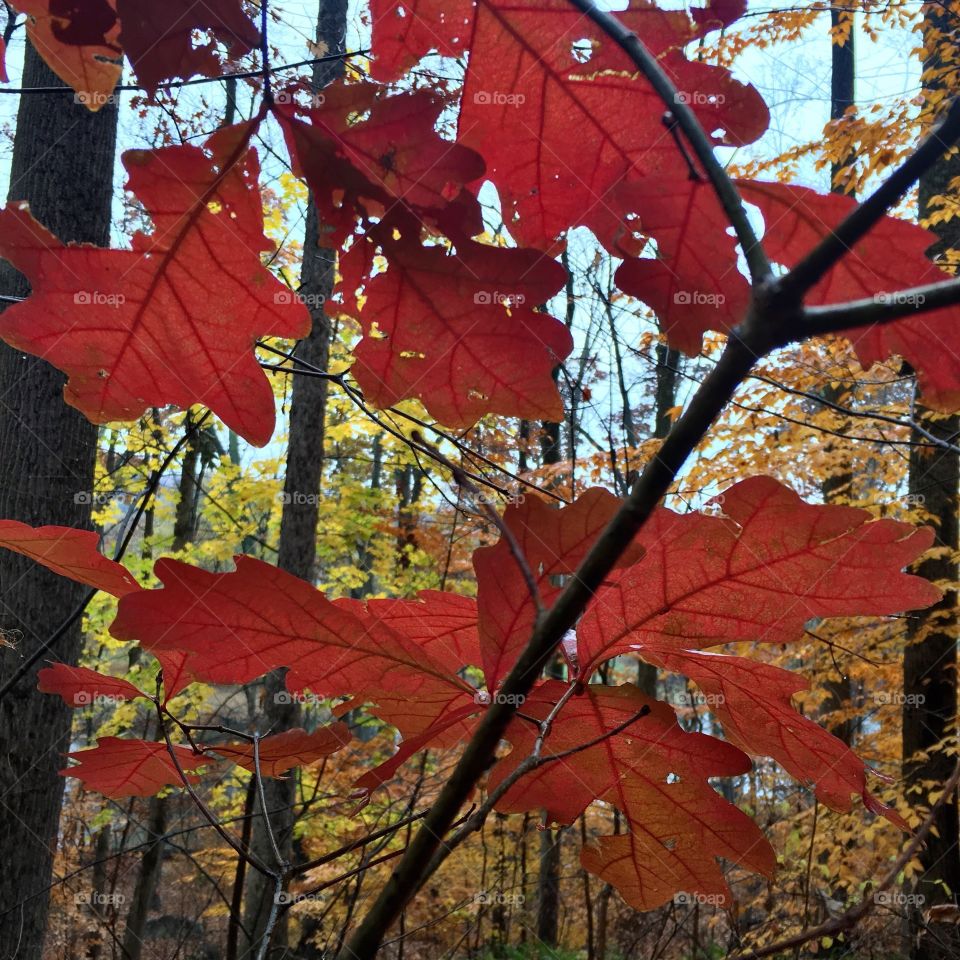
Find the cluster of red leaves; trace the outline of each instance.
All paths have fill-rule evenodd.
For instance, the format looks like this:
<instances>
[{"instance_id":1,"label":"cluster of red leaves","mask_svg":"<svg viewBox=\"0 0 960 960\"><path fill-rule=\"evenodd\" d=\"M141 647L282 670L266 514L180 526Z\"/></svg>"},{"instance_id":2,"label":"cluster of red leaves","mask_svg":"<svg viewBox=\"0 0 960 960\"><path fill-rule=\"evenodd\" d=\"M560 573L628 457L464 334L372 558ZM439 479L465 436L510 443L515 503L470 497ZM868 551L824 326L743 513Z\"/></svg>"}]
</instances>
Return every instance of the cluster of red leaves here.
<instances>
[{"instance_id":1,"label":"cluster of red leaves","mask_svg":"<svg viewBox=\"0 0 960 960\"><path fill-rule=\"evenodd\" d=\"M0 253L27 275L34 293L0 317L0 337L67 372L66 399L95 421L134 419L149 406L204 404L254 444L267 443L274 424L274 400L253 351L260 336L301 337L309 327L308 310L266 269L258 158L250 142L268 117L282 128L293 170L306 181L340 256L341 285L333 309L354 315L364 329L353 372L370 401L382 405L418 397L437 420L465 427L487 413L558 420L563 409L551 373L573 346L567 327L540 309L568 280L556 258L571 227L588 226L622 264L617 283L656 310L675 346L696 353L706 330L728 330L742 318L750 296L722 210L664 119L663 105L623 52L563 0L372 0L373 79L338 84L317 97L296 84L269 98L251 121L219 130L204 143L125 153L128 185L154 222L127 250L61 244L20 205L0 210ZM756 826L710 787L709 778L746 772L751 754L773 757L833 808L848 808L854 795L894 820L867 790L865 765L845 745L794 710L790 697L805 684L793 674L714 648L740 641L793 642L813 617L883 615L932 604L938 591L902 570L930 544L931 534L852 509L807 505L773 480L755 477L728 490L711 515L658 510L593 599L564 650L577 685L547 737L548 760L503 794L502 810L546 809L565 824L596 799L620 809L630 830L583 851L584 866L609 880L637 907L654 907L679 889L725 895L718 857L767 874L774 858ZM530 636L537 609L513 551L519 546L544 603L550 603L618 506L611 494L592 490L559 512L534 498L505 512L512 538L476 553L478 600L427 592L414 600L330 601L308 584L252 558L239 557L234 573L212 573L168 558L155 565L162 589L142 590L122 567L98 555L93 533L0 522L0 543L120 600L113 635L139 642L162 662L162 705L191 682L241 683L286 666L288 689L363 704L402 733L402 748L359 782L372 790L421 748L454 746L469 735ZM31 38L53 69L96 110L115 86L124 53L149 91L175 77L219 74L218 44L240 57L260 38L238 0L149 4L125 0L18 0ZM758 92L718 66L686 58L685 47L744 12L742 0L714 0L691 14L635 0L619 15L659 59L718 146L750 143L765 131L769 114ZM216 756L249 769L256 763L250 742L182 746L106 737L68 771L109 795L145 794L192 778ZM810 303L827 303L891 290L940 276L923 256L930 237L912 224L889 218L813 288ZM766 247L774 261L791 266L852 207L852 201L781 184L740 183L744 197L764 214ZM854 335L864 364L897 352L915 365L931 401L947 406L960 400L951 351L920 351L921 341L956 338L954 314L944 310ZM635 688L590 685L598 666L624 653L688 677L710 696L727 741L682 731L670 706L646 698ZM290 730L258 745L261 772L272 776L335 751L346 735L336 724L313 734ZM41 687L74 704L149 696L122 679L56 664L41 673ZM491 774L500 783L522 760L567 688L550 680L537 685L507 732L512 749ZM391 86L413 65L430 56L462 58L467 67L460 100ZM495 187L513 247L485 242L480 188Z\"/></svg>"},{"instance_id":2,"label":"cluster of red leaves","mask_svg":"<svg viewBox=\"0 0 960 960\"><path fill-rule=\"evenodd\" d=\"M851 508L809 505L771 478L755 478L738 483L714 502L712 514L658 510L589 605L566 652L577 691L554 720L545 751L562 756L520 779L501 799L502 811L549 809L551 818L567 824L596 799L620 808L631 830L583 851L583 864L615 885L635 906L650 909L682 889L721 896L727 890L716 857L769 874L774 856L756 826L710 787L710 777L739 775L750 769L750 755L773 757L831 807L849 810L852 796L899 823L867 790L865 765L845 744L793 709L791 696L807 685L795 674L715 648L740 641L794 643L812 618L890 614L933 604L940 594L929 582L901 571L930 545L932 533ZM606 491L593 489L560 511L533 497L504 514L513 537L476 552L477 600L429 591L412 600L332 601L307 583L251 557L237 557L235 572L214 573L169 558L156 561L159 590L130 589L113 563L96 554L92 537L81 544L51 527L38 531L27 549L43 564L119 595L118 613L110 631L120 640L135 640L164 663L178 656L178 677L213 683L244 683L284 666L290 693L346 699L343 710L365 704L404 737L397 753L358 782L368 791L393 776L398 766L424 747L452 747L469 736L530 635L537 608L514 551L519 546L547 604L558 591L557 580L574 571L619 504ZM690 679L707 695L727 741L682 731L672 707L645 697L635 686L607 687L588 684L601 664L626 652ZM133 791L179 782L174 756L155 743L111 739L75 755L81 764L69 770L102 792ZM512 750L492 772L492 787L528 755L542 721L568 688L556 681L540 681L507 731ZM100 695L128 699L147 695L123 680L60 665L43 671L40 687L82 706ZM262 741L264 773L320 757L339 735L328 728L313 736L285 734ZM250 745L235 744L208 749L250 768ZM19 550L27 542L18 526L2 533L4 544ZM185 749L193 770L210 757Z\"/></svg>"},{"instance_id":3,"label":"cluster of red leaves","mask_svg":"<svg viewBox=\"0 0 960 960\"><path fill-rule=\"evenodd\" d=\"M653 306L675 347L696 354L706 330L727 331L744 317L750 294L725 217L708 183L681 173L691 162L664 123L662 104L622 51L563 0L459 0L455 3L373 1L373 81L340 83L315 96L293 84L248 123L217 132L203 147L181 146L124 154L129 186L154 220L153 232L135 237L132 250L103 250L58 242L20 206L0 212L0 253L30 277L35 295L3 314L0 337L20 349L41 355L70 375L65 398L96 422L133 419L149 406L205 404L252 443L264 444L273 432L273 399L252 351L258 336L298 337L308 328L307 310L260 263L269 245L263 235L257 156L248 143L268 115L282 126L294 171L306 180L333 241L341 247L341 289L331 308L353 314L364 329L352 372L369 399L380 407L417 397L438 420L452 427L470 426L486 413L556 421L563 411L551 371L573 348L568 328L540 309L566 282L556 257L570 228L585 224L623 264L616 275L621 289ZM63 0L21 3L40 51L80 92L98 85L90 72L119 71L116 59L126 50L142 83L151 88L169 77L216 73L215 41L242 55L256 45L257 33L236 0L190 6L99 0L89 10ZM636 0L621 15L660 60L717 144L749 144L765 131L769 114L757 90L734 79L727 69L685 57L685 45L737 16L740 3L714 3L692 15ZM827 303L900 288L941 275L924 257L930 236L914 225L890 217L813 289L811 303ZM742 183L744 197L764 214L767 246L773 259L790 266L847 213L854 202L783 184ZM922 343L955 337L955 312L941 311L852 334L864 364L899 353L916 366L930 402L947 407L960 399L951 351L923 352ZM431 54L469 57L460 101L390 88L412 64ZM478 242L484 226L478 191L485 182L496 187L507 226L520 248ZM436 133L442 112L457 131L453 143ZM207 46L190 39L199 30L211 39ZM893 262L884 255L892 244L901 252Z\"/></svg>"},{"instance_id":4,"label":"cluster of red leaves","mask_svg":"<svg viewBox=\"0 0 960 960\"><path fill-rule=\"evenodd\" d=\"M107 101L121 75L124 54L130 60L140 84L152 91L171 79L199 74L212 77L221 75L223 65L216 49L219 43L228 47L232 56L241 56L258 46L261 35L244 11L241 0L207 0L203 4L185 0L168 0L162 3L146 3L132 0L17 0L11 5L27 17L27 36L53 71L82 97L84 103L92 110L99 110ZM196 42L198 34L209 37L205 42Z\"/></svg>"}]
</instances>

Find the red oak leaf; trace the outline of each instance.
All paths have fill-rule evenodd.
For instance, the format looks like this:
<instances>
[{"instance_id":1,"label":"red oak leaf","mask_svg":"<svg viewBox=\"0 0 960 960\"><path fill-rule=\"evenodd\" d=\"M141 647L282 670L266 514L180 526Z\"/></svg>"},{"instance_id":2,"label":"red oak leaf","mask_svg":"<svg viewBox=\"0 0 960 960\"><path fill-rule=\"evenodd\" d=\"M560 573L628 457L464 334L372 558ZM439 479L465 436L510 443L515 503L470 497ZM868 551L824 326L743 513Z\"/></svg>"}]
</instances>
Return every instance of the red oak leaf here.
<instances>
[{"instance_id":1,"label":"red oak leaf","mask_svg":"<svg viewBox=\"0 0 960 960\"><path fill-rule=\"evenodd\" d=\"M372 4L374 76L392 81L430 51L453 57L469 54L457 133L459 141L480 151L487 163L487 176L497 185L510 232L520 243L547 248L568 228L610 202L608 192L628 175L685 168L685 159L662 123L665 106L622 50L565 0L459 0L455 2L375 0ZM725 131L716 142L739 144L753 141L767 128L768 112L755 88L738 83L724 68L687 60L682 49L702 31L684 11L666 12L637 1L617 16L636 32L672 78L708 131Z\"/></svg>"},{"instance_id":2,"label":"red oak leaf","mask_svg":"<svg viewBox=\"0 0 960 960\"><path fill-rule=\"evenodd\" d=\"M852 795L860 796L869 810L886 817L906 832L909 828L896 812L879 802L866 787L866 765L844 742L798 712L791 703L794 694L810 686L805 679L792 672L739 657L672 649L643 644L637 646L637 652L644 660L668 671L682 674L694 681L705 694L710 711L721 723L724 737L750 754L771 757L783 766L792 776L815 792L822 802L836 810L850 810Z\"/></svg>"},{"instance_id":3,"label":"red oak leaf","mask_svg":"<svg viewBox=\"0 0 960 960\"><path fill-rule=\"evenodd\" d=\"M672 346L690 355L699 354L705 330L725 331L743 319L751 296L748 283L738 270L735 240L728 233L728 220L710 185L684 177L654 177L627 184L612 191L611 207L628 215L614 223L606 208L591 226L614 255L630 257L618 268L615 279L620 289L648 304L655 312ZM637 237L656 239L656 258L637 259L645 241Z\"/></svg>"},{"instance_id":4,"label":"red oak leaf","mask_svg":"<svg viewBox=\"0 0 960 960\"><path fill-rule=\"evenodd\" d=\"M434 127L445 104L424 91L378 98L376 84L337 85L324 91L321 102L307 108L298 106L293 92L273 109L284 131L294 171L310 185L325 224L339 226L340 238L352 231L356 219L380 218L398 204L420 221L433 224L452 221L468 236L484 230L479 204L462 187L482 176L485 166L479 153L438 136Z\"/></svg>"},{"instance_id":5,"label":"red oak leaf","mask_svg":"<svg viewBox=\"0 0 960 960\"><path fill-rule=\"evenodd\" d=\"M119 42L119 29L113 0L88 0L84 4L73 0L15 0L13 6L27 16L27 36L39 54L55 74L77 93L77 100L93 111L99 110L107 103L122 73L122 52Z\"/></svg>"},{"instance_id":6,"label":"red oak leaf","mask_svg":"<svg viewBox=\"0 0 960 960\"><path fill-rule=\"evenodd\" d=\"M700 8L691 8L690 13L693 19L705 31L728 26L740 18L747 10L747 0L708 0L707 6Z\"/></svg>"},{"instance_id":7,"label":"red oak leaf","mask_svg":"<svg viewBox=\"0 0 960 960\"><path fill-rule=\"evenodd\" d=\"M852 250L847 252L806 297L809 304L833 304L895 292L901 289L948 279L948 275L929 260L925 253L936 240L936 235L906 221L886 216ZM840 334L850 339L864 368L893 355L901 356L915 368L926 402L937 409L954 410L960 407L960 347L956 340L960 310L956 306L905 318L889 324L875 324ZM803 187L779 183L739 182L745 200L760 207L765 219L764 244L770 258L791 268L858 205L851 198L833 194L822 195Z\"/></svg>"},{"instance_id":8,"label":"red oak leaf","mask_svg":"<svg viewBox=\"0 0 960 960\"><path fill-rule=\"evenodd\" d=\"M477 626L477 605L475 599L457 594L432 590L420 591L415 600L391 599L375 599L364 602L345 599L334 600L335 604L366 612L371 617L412 640L438 664L452 675L469 665L478 666L482 663Z\"/></svg>"},{"instance_id":9,"label":"red oak leaf","mask_svg":"<svg viewBox=\"0 0 960 960\"><path fill-rule=\"evenodd\" d=\"M106 676L88 668L72 666L61 663L56 663L38 671L38 691L60 695L66 705L72 707L89 706L102 698L112 700L131 700L148 695L123 678Z\"/></svg>"},{"instance_id":10,"label":"red oak leaf","mask_svg":"<svg viewBox=\"0 0 960 960\"><path fill-rule=\"evenodd\" d=\"M338 751L350 741L351 737L348 727L342 723L333 723L310 733L301 728L294 728L260 740L255 758L253 743L248 742L210 745L207 749L253 772L258 768L255 760L259 758L259 771L265 776L277 777L293 767L308 765Z\"/></svg>"},{"instance_id":11,"label":"red oak leaf","mask_svg":"<svg viewBox=\"0 0 960 960\"><path fill-rule=\"evenodd\" d=\"M470 738L476 727L476 717L482 708L479 704L482 698L478 695L475 703L455 707L422 732L414 736L406 736L392 757L373 768L355 781L354 785L360 793L369 792L392 779L402 765L426 748L447 748L454 747Z\"/></svg>"},{"instance_id":12,"label":"red oak leaf","mask_svg":"<svg viewBox=\"0 0 960 960\"><path fill-rule=\"evenodd\" d=\"M487 412L547 421L562 419L562 403L552 376L553 369L571 352L573 344L568 328L552 317L535 309L562 288L566 275L561 265L533 250L494 247L464 239L452 251L439 246L421 246L415 235L396 242L383 230L376 234L389 263L387 270L365 281L366 302L359 316L365 336L355 350L356 362L352 370L366 395L382 408L408 398L418 398L437 420L451 427L469 427Z\"/></svg>"},{"instance_id":13,"label":"red oak leaf","mask_svg":"<svg viewBox=\"0 0 960 960\"><path fill-rule=\"evenodd\" d=\"M59 526L33 527L15 520L0 520L0 546L28 557L60 575L119 597L142 589L124 566L105 557L99 551L100 536L94 532Z\"/></svg>"},{"instance_id":14,"label":"red oak leaf","mask_svg":"<svg viewBox=\"0 0 960 960\"><path fill-rule=\"evenodd\" d=\"M613 885L628 903L640 910L654 909L681 891L717 897L723 903L730 893L716 858L723 858L760 874L771 875L776 864L773 852L756 824L712 789L708 777L740 775L750 769L749 759L737 748L700 734L683 732L671 707L645 697L635 686L590 686L569 701L558 714L545 741L542 756L565 755L522 777L502 798L497 808L507 813L546 808L548 819L568 825L595 799L614 805L627 817L630 833L601 839L583 847L580 860L585 868ZM515 719L507 735L514 749L491 773L490 790L495 789L532 751L539 727L528 721ZM542 722L568 688L552 680L536 690L523 704L523 715Z\"/></svg>"},{"instance_id":15,"label":"red oak leaf","mask_svg":"<svg viewBox=\"0 0 960 960\"><path fill-rule=\"evenodd\" d=\"M371 244L356 236L348 254L341 259L343 309L358 316L366 336L356 349L354 373L368 398L381 407L412 397L420 399L435 418L451 426L471 426L486 412L556 420L562 407L551 372L573 347L565 326L534 310L563 287L564 269L538 252L480 244L469 238L483 230L479 205L463 186L483 175L484 163L475 151L439 138L434 129L443 104L423 92L378 98L373 84L355 84L323 93L322 102L307 109L297 105L294 94L274 110L283 125L295 170L309 182L322 215L340 240L352 231L358 218L365 224L368 240L376 240L389 266L374 262ZM454 249L421 243L422 227L455 237ZM363 310L356 292L364 288Z\"/></svg>"},{"instance_id":16,"label":"red oak leaf","mask_svg":"<svg viewBox=\"0 0 960 960\"><path fill-rule=\"evenodd\" d=\"M558 510L537 497L527 497L518 505L510 505L504 513L504 521L510 529L517 548L544 599L555 590L550 578L574 572L596 538L623 503L607 490L588 490L572 504ZM478 607L480 642L484 672L488 691L493 692L506 675L530 637L537 613L526 581L509 542L502 537L496 544L475 550L473 561L478 583ZM642 548L632 544L620 559L618 566L636 562L642 555Z\"/></svg>"},{"instance_id":17,"label":"red oak leaf","mask_svg":"<svg viewBox=\"0 0 960 960\"><path fill-rule=\"evenodd\" d=\"M214 77L223 74L223 62L217 51L219 43L227 46L232 57L240 57L257 47L260 41L260 33L244 12L241 0L166 0L160 3L145 3L140 0L115 0L122 28L120 41L136 72L139 82L150 90L155 90L165 80L197 74ZM197 36L207 32L213 36L204 43L197 42Z\"/></svg>"},{"instance_id":18,"label":"red oak leaf","mask_svg":"<svg viewBox=\"0 0 960 960\"><path fill-rule=\"evenodd\" d=\"M65 398L95 422L134 419L150 406L205 404L252 444L263 445L270 439L274 421L274 396L252 350L258 335L303 336L309 328L309 314L261 264L259 253L272 247L264 236L256 153L247 147L255 123L220 129L202 149L191 145L125 153L124 162L130 175L128 187L152 213L154 232L134 236L133 250L105 250L89 245L61 244L20 205L0 210L0 252L28 277L34 292L26 302L9 307L0 318L0 336L18 349L41 356L68 374Z\"/></svg>"},{"instance_id":19,"label":"red oak leaf","mask_svg":"<svg viewBox=\"0 0 960 960\"><path fill-rule=\"evenodd\" d=\"M679 650L704 648L735 641L791 642L798 638L806 621L814 617L891 614L930 606L941 594L927 580L900 572L932 544L933 531L889 520L873 520L868 512L853 508L805 504L793 491L770 478L754 477L734 485L715 501L723 509L722 517L693 513L679 515L663 507L655 512L636 540L647 551L641 560L612 578L599 591L577 627L579 657L586 673L604 661L646 643Z\"/></svg>"},{"instance_id":20,"label":"red oak leaf","mask_svg":"<svg viewBox=\"0 0 960 960\"><path fill-rule=\"evenodd\" d=\"M115 799L132 796L150 796L167 786L182 785L183 781L165 743L113 737L99 738L97 747L68 753L67 757L79 762L60 771L61 775L77 778L88 788ZM189 747L173 746L176 757L189 782L195 783L200 779L192 772L210 763L209 758L196 755Z\"/></svg>"},{"instance_id":21,"label":"red oak leaf","mask_svg":"<svg viewBox=\"0 0 960 960\"><path fill-rule=\"evenodd\" d=\"M244 683L281 666L288 667L287 688L297 693L309 688L317 696L355 695L359 702L374 701L375 712L410 736L420 733L455 706L473 703L473 688L432 658L416 641L357 609L329 601L311 585L264 562L240 556L234 573L211 573L172 559L158 560L154 569L164 588L144 592L121 603L110 632L121 640L137 639L151 653L175 650L190 653L189 667L196 679L216 683Z\"/></svg>"},{"instance_id":22,"label":"red oak leaf","mask_svg":"<svg viewBox=\"0 0 960 960\"><path fill-rule=\"evenodd\" d=\"M190 662L190 654L182 651L157 651L153 654L159 662L162 673L164 696L163 700L164 704L196 680Z\"/></svg>"}]
</instances>

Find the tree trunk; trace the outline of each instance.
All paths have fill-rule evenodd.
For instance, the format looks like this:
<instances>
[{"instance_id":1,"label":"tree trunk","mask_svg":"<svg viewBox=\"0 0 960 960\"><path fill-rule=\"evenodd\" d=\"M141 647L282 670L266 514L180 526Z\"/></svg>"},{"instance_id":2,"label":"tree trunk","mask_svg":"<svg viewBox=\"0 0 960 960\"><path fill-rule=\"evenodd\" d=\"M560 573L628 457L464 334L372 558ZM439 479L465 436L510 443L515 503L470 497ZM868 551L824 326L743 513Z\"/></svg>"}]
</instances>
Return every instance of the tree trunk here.
<instances>
[{"instance_id":1,"label":"tree trunk","mask_svg":"<svg viewBox=\"0 0 960 960\"><path fill-rule=\"evenodd\" d=\"M842 8L831 8L832 53L831 72L831 104L830 117L832 121L840 120L855 103L855 39L853 14ZM823 683L829 697L823 705L824 713L839 713L852 701L853 689L849 676L836 677L832 669ZM844 503L844 496L849 497L853 476L846 462L838 471L825 478L821 488L826 503ZM831 164L831 192L841 194L853 193L840 175L856 157L847 157ZM851 719L846 718L830 724L830 732L852 747L855 725ZM823 391L824 399L840 405L849 398L846 391L828 384ZM842 45L836 42L835 32L848 25L847 35ZM827 443L828 450L835 445Z\"/></svg>"},{"instance_id":2,"label":"tree trunk","mask_svg":"<svg viewBox=\"0 0 960 960\"><path fill-rule=\"evenodd\" d=\"M549 823L540 835L540 872L538 883L537 937L541 945L553 949L558 945L559 933L560 873L563 833L563 828L550 829Z\"/></svg>"},{"instance_id":3,"label":"tree trunk","mask_svg":"<svg viewBox=\"0 0 960 960\"><path fill-rule=\"evenodd\" d=\"M936 745L955 736L954 721L957 708L956 675L957 594L950 588L936 607L913 614L908 622L908 642L904 656L903 773L908 798L925 806L931 794L929 784L947 780L956 759ZM922 913L938 903L951 902L960 890L960 827L956 794L939 808L934 827L918 856L923 870L914 884L919 906L908 911L909 953L916 960L944 960L960 956L960 928L952 924L923 923ZM950 554L923 561L916 570L922 577L953 583L957 580L958 520L957 496L960 489L960 457L951 450L930 447L918 431L913 431L909 468L909 492L922 501L935 526L938 546L948 547ZM950 182L960 174L960 157L955 152L941 159L919 182L921 217L929 211L931 198L950 193ZM927 50L927 70L941 63L939 52L945 30L951 38L958 25L949 8L925 7L924 32ZM913 415L927 430L955 444L960 430L960 415L939 416L917 404ZM954 219L931 227L940 239L929 252L947 263L954 259L947 252L960 250L960 221ZM915 757L922 751L929 751L925 759Z\"/></svg>"},{"instance_id":4,"label":"tree trunk","mask_svg":"<svg viewBox=\"0 0 960 960\"><path fill-rule=\"evenodd\" d=\"M0 865L0 902L9 905L24 902L16 914L0 925L0 955L35 960L41 956L48 905L47 893L26 897L50 883L64 781L58 774L69 739L72 712L59 698L37 692L36 670L48 659L76 664L82 647L79 618L7 695L0 706ZM4 397L0 409L0 516L30 523L89 527L97 428L63 401L64 376L44 361L0 345L0 381ZM35 217L63 241L109 242L117 116L116 103L108 103L95 115L76 102L72 90L61 93L22 96L19 104L8 199L28 201ZM1 630L16 641L14 648L0 647L0 674L9 677L23 660L49 640L82 600L87 589L5 550L0 557ZM27 42L22 83L24 87L64 86ZM25 279L6 263L0 263L0 293L21 298L30 291Z\"/></svg>"},{"instance_id":5,"label":"tree trunk","mask_svg":"<svg viewBox=\"0 0 960 960\"><path fill-rule=\"evenodd\" d=\"M143 854L130 908L127 917L123 941L125 960L140 960L143 947L143 936L150 907L159 883L164 852L164 842L158 839L166 832L166 818L167 798L150 797L147 828L153 843Z\"/></svg>"},{"instance_id":6,"label":"tree trunk","mask_svg":"<svg viewBox=\"0 0 960 960\"><path fill-rule=\"evenodd\" d=\"M183 426L188 435L183 454L178 502L176 509L172 550L177 551L181 550L195 538L195 533L198 498L198 477L201 437L198 431L191 432L192 416L188 410Z\"/></svg>"},{"instance_id":7,"label":"tree trunk","mask_svg":"<svg viewBox=\"0 0 960 960\"><path fill-rule=\"evenodd\" d=\"M319 499L324 451L327 381L320 377L295 376L293 380L278 562L279 568L307 580L314 580ZM336 252L325 243L312 195L308 199L300 293L311 314L313 324L310 334L297 345L296 356L320 370L327 370L330 346L330 325L324 306L333 288ZM270 817L281 855L288 860L292 851L296 778L292 777L264 780L264 794L267 810L277 811ZM262 939L274 896L273 884L258 872L249 872L245 903L246 927L255 946ZM265 680L263 726L276 733L296 725L300 714L299 705L277 696L284 688L284 670L271 673ZM329 54L345 52L346 0L320 0L317 21L317 39ZM263 816L256 818L253 827L252 846L255 853L271 864L273 855ZM343 60L314 65L313 88L318 91L336 79L343 71ZM271 955L285 955L288 938L285 913L273 933Z\"/></svg>"}]
</instances>

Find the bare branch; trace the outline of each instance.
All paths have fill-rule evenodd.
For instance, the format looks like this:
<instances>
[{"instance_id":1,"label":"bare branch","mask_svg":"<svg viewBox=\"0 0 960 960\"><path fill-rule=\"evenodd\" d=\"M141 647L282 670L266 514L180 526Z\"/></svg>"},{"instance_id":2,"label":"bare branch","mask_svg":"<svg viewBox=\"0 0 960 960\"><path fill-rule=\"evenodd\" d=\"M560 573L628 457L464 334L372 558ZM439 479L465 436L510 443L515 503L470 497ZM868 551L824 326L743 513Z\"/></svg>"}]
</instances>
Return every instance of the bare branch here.
<instances>
[{"instance_id":1,"label":"bare branch","mask_svg":"<svg viewBox=\"0 0 960 960\"><path fill-rule=\"evenodd\" d=\"M960 136L960 100L955 100L942 120L904 163L869 197L829 234L778 283L780 295L789 299L802 297L879 222L925 172L930 169Z\"/></svg>"},{"instance_id":2,"label":"bare branch","mask_svg":"<svg viewBox=\"0 0 960 960\"><path fill-rule=\"evenodd\" d=\"M751 225L741 198L734 184L714 154L712 145L690 106L684 102L675 85L637 35L626 27L612 14L599 10L591 0L571 0L572 5L584 13L621 47L643 74L660 97L688 141L702 166L736 234L745 256L753 282L760 285L773 277L772 269L762 245ZM675 125L667 120L669 129Z\"/></svg>"}]
</instances>

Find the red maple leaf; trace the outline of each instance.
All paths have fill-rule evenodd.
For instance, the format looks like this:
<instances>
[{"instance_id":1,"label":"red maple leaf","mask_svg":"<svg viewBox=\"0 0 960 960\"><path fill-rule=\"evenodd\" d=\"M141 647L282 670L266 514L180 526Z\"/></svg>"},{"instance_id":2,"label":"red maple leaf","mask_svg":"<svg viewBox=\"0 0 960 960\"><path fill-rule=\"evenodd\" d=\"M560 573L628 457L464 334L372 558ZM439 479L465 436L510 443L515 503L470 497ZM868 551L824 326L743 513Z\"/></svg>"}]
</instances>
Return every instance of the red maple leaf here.
<instances>
[{"instance_id":1,"label":"red maple leaf","mask_svg":"<svg viewBox=\"0 0 960 960\"><path fill-rule=\"evenodd\" d=\"M0 336L16 348L41 356L68 374L65 398L95 422L134 419L151 406L204 404L253 444L264 445L271 436L274 420L274 396L252 350L259 335L303 336L309 328L308 312L261 263L259 253L273 247L264 235L256 153L247 147L256 122L220 129L200 148L191 145L125 153L124 162L130 175L128 187L152 213L153 233L135 235L132 250L105 250L86 244L62 244L31 217L24 204L0 210L0 252L28 277L34 292L26 302L9 307L0 318Z\"/></svg>"},{"instance_id":2,"label":"red maple leaf","mask_svg":"<svg viewBox=\"0 0 960 960\"><path fill-rule=\"evenodd\" d=\"M57 76L77 93L79 101L93 111L99 110L107 103L122 73L122 52L119 42L119 29L113 0L89 0L82 4L69 0L15 0L13 6L27 16L27 35L37 52Z\"/></svg>"},{"instance_id":3,"label":"red maple leaf","mask_svg":"<svg viewBox=\"0 0 960 960\"><path fill-rule=\"evenodd\" d=\"M145 3L140 0L115 0L121 26L120 41L136 72L139 82L150 90L154 90L166 80L176 77L187 77L197 74L214 77L223 73L223 61L217 50L219 45L226 45L232 57L240 57L257 47L260 41L259 31L244 12L242 0L166 0L160 3ZM198 42L198 36L208 33L212 35L205 43Z\"/></svg>"}]
</instances>

